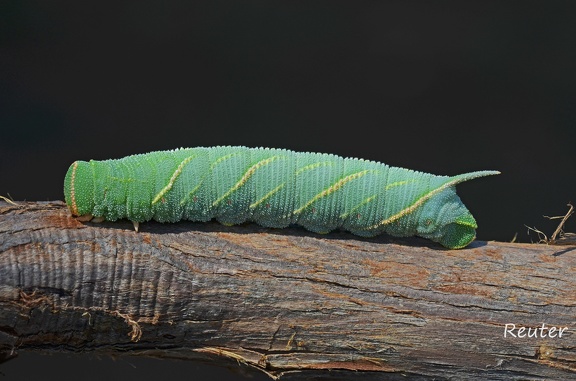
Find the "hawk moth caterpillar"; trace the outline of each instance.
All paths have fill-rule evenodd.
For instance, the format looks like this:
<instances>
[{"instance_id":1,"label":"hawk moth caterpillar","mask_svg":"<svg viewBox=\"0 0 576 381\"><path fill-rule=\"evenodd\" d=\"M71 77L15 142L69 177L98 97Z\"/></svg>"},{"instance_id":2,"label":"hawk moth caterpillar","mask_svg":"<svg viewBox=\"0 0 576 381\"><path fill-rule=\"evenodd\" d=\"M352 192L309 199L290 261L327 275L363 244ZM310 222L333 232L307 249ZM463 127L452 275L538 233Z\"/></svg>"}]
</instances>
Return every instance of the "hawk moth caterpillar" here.
<instances>
[{"instance_id":1,"label":"hawk moth caterpillar","mask_svg":"<svg viewBox=\"0 0 576 381\"><path fill-rule=\"evenodd\" d=\"M439 176L387 165L378 162L353 158L345 158L331 154L296 152L284 149L250 148L239 146L208 147L185 148L134 155L119 159L99 161L76 161L70 167L65 177L64 188L66 202L72 214L85 221L92 219L113 221L124 218L132 220L138 230L138 223L151 220L162 222L176 222L181 220L204 221L215 219L226 225L252 221L266 227L281 228L296 224L316 233L326 233L338 228L367 238L383 233L401 237L414 235L430 239L452 249L466 247L475 237L476 221L456 194L455 185L471 179L500 173L496 171L479 171L453 176Z\"/></svg>"}]
</instances>

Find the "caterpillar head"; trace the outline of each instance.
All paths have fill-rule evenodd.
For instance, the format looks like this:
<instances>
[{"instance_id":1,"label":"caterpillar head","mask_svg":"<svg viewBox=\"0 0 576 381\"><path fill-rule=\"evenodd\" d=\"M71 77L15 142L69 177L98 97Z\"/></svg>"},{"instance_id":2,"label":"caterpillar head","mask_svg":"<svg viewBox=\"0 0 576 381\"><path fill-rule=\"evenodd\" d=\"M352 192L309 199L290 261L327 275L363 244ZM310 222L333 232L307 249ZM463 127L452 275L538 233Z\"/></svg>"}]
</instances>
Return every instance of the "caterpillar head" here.
<instances>
[{"instance_id":1,"label":"caterpillar head","mask_svg":"<svg viewBox=\"0 0 576 381\"><path fill-rule=\"evenodd\" d=\"M65 178L64 186L65 200L67 205L73 216L83 216L91 214L94 208L94 183L92 169L90 163L83 161L75 161L69 168Z\"/></svg>"}]
</instances>

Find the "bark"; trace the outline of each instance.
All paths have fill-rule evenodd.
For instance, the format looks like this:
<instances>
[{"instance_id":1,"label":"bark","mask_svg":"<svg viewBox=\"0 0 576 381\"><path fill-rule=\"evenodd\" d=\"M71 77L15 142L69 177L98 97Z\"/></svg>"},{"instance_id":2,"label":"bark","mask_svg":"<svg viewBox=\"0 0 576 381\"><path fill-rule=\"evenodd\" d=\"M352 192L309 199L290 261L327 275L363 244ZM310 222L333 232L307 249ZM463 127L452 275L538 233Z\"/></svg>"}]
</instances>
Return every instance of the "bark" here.
<instances>
[{"instance_id":1,"label":"bark","mask_svg":"<svg viewBox=\"0 0 576 381\"><path fill-rule=\"evenodd\" d=\"M380 237L364 240L346 233L318 235L299 229L267 229L251 224L229 227L215 223L141 224L137 234L129 221L84 224L71 217L62 202L8 204L0 201L0 358L8 359L20 351L87 351L114 355L125 354L210 361L251 367L283 380L317 377L331 379L482 379L503 380L576 378L576 281L576 247L474 241L466 250L447 250L424 239ZM504 337L506 323L526 328L538 337ZM550 327L565 328L561 337L551 337Z\"/></svg>"}]
</instances>

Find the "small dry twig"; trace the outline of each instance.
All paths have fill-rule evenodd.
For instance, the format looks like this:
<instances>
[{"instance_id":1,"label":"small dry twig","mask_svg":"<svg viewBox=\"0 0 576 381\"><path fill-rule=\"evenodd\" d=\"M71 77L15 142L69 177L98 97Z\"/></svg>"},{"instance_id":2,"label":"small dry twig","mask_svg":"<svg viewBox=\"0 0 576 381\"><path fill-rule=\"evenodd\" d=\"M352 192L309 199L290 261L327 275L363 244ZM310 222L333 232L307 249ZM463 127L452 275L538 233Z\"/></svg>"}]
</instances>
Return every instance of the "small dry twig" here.
<instances>
[{"instance_id":1,"label":"small dry twig","mask_svg":"<svg viewBox=\"0 0 576 381\"><path fill-rule=\"evenodd\" d=\"M549 239L546 234L538 229L534 227L534 228L525 225L529 230L537 233L539 239L537 243L552 244L570 244L575 238L575 233L565 233L563 229L566 223L569 218L574 212L574 207L570 202L566 205L570 208L565 215L561 216L542 216L550 220L557 219L561 219L560 223L555 230ZM563 242L567 240L568 242Z\"/></svg>"},{"instance_id":2,"label":"small dry twig","mask_svg":"<svg viewBox=\"0 0 576 381\"><path fill-rule=\"evenodd\" d=\"M553 217L543 216L545 217L552 220L553 219L562 219L550 239L553 244L558 236L558 235L563 236L564 234L563 228L565 224L569 217L573 214L574 210L574 206L570 203L568 203L569 209L567 213L563 216L557 216Z\"/></svg>"},{"instance_id":3,"label":"small dry twig","mask_svg":"<svg viewBox=\"0 0 576 381\"><path fill-rule=\"evenodd\" d=\"M10 198L0 195L0 199L1 199L10 204L17 206L19 206L19 204L14 201Z\"/></svg>"}]
</instances>

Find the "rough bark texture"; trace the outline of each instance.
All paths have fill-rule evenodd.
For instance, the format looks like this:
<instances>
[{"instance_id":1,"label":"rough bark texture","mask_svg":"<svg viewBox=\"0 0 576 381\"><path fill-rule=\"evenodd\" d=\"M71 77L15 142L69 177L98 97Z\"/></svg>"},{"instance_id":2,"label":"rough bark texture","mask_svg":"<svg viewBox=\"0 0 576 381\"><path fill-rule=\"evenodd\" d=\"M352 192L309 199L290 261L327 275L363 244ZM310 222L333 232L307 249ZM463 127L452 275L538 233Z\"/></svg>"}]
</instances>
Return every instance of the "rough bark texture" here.
<instances>
[{"instance_id":1,"label":"rough bark texture","mask_svg":"<svg viewBox=\"0 0 576 381\"><path fill-rule=\"evenodd\" d=\"M0 360L13 356L16 351L94 351L104 354L127 354L243 363L283 380L316 377L356 379L482 379L503 380L576 378L576 247L482 242L476 241L464 250L445 250L427 240L390 238L362 239L341 232L322 236L299 229L272 230L250 225L227 227L214 223L142 224L140 233L135 233L129 221L97 224L76 222L61 202L8 204L0 201ZM506 323L527 327L567 327L561 337L503 337Z\"/></svg>"}]
</instances>

